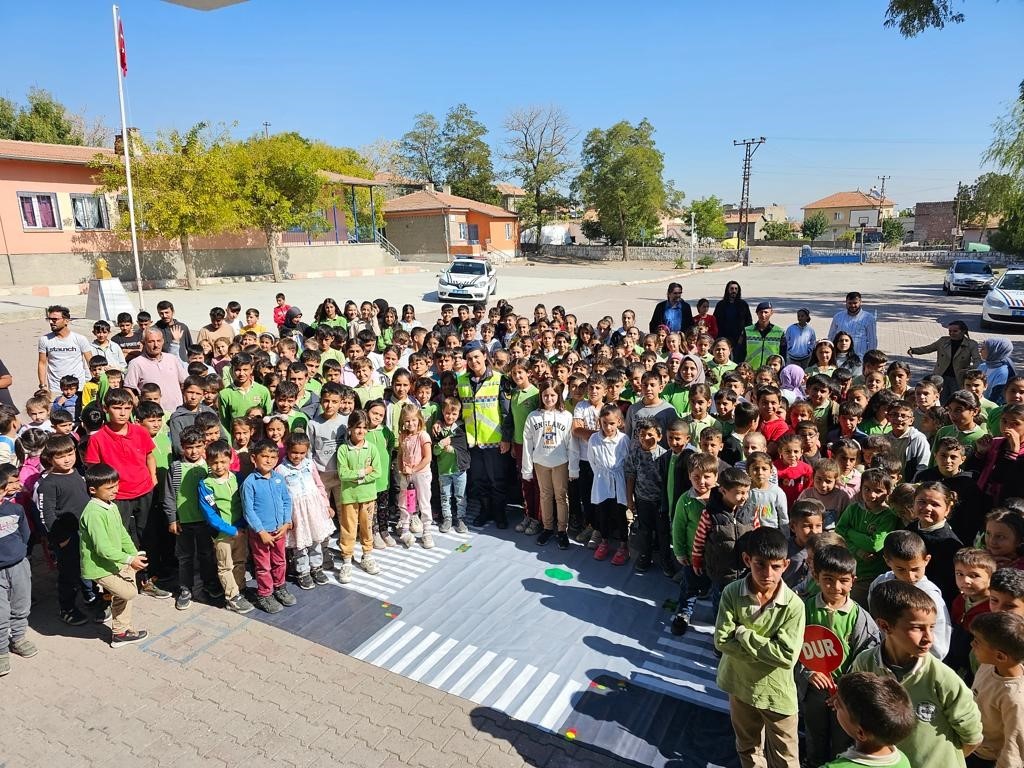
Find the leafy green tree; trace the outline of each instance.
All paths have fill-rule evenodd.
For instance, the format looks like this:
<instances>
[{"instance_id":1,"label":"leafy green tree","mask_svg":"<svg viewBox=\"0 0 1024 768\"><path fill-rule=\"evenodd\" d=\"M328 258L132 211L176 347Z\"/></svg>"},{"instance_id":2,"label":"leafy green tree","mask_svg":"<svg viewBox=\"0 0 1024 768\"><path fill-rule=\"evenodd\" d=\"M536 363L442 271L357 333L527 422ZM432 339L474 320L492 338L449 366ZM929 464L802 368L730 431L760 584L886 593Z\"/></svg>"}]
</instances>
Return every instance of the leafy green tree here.
<instances>
[{"instance_id":1,"label":"leafy green tree","mask_svg":"<svg viewBox=\"0 0 1024 768\"><path fill-rule=\"evenodd\" d=\"M14 102L4 97L0 97L0 139L14 139L18 108Z\"/></svg>"},{"instance_id":2,"label":"leafy green tree","mask_svg":"<svg viewBox=\"0 0 1024 768\"><path fill-rule=\"evenodd\" d=\"M1024 253L1024 191L1018 186L1011 195L1007 203L1005 214L997 231L993 232L989 239L990 244L997 250L1006 253L1019 255Z\"/></svg>"},{"instance_id":3,"label":"leafy green tree","mask_svg":"<svg viewBox=\"0 0 1024 768\"><path fill-rule=\"evenodd\" d=\"M446 184L450 185L453 194L496 205L500 200L494 184L494 172L491 157L491 149L484 139L487 134L487 128L476 119L476 113L464 103L451 108L447 113L442 131L441 160Z\"/></svg>"},{"instance_id":4,"label":"leafy green tree","mask_svg":"<svg viewBox=\"0 0 1024 768\"><path fill-rule=\"evenodd\" d=\"M826 216L823 211L819 211L804 220L801 230L804 237L808 239L812 242L820 237L828 228L828 221Z\"/></svg>"},{"instance_id":5,"label":"leafy green tree","mask_svg":"<svg viewBox=\"0 0 1024 768\"><path fill-rule=\"evenodd\" d=\"M566 115L556 106L519 108L510 113L504 122L507 134L502 158L509 164L513 176L518 178L527 195L519 204L519 215L524 229L535 229L537 246L542 242L542 227L559 208L568 204L568 198L561 192L571 170L570 152L576 136Z\"/></svg>"},{"instance_id":6,"label":"leafy green tree","mask_svg":"<svg viewBox=\"0 0 1024 768\"><path fill-rule=\"evenodd\" d=\"M913 37L930 28L942 29L948 24L961 24L964 20L964 14L953 10L955 0L890 0L885 17L884 26L888 28L896 27L905 38Z\"/></svg>"},{"instance_id":7,"label":"leafy green tree","mask_svg":"<svg viewBox=\"0 0 1024 768\"><path fill-rule=\"evenodd\" d=\"M987 173L982 175L969 187L961 189L960 200L961 205L960 216L961 222L971 223L980 225L982 229L981 236L983 240L987 232L989 219L1006 213L1018 185L1014 178L1007 174Z\"/></svg>"},{"instance_id":8,"label":"leafy green tree","mask_svg":"<svg viewBox=\"0 0 1024 768\"><path fill-rule=\"evenodd\" d=\"M404 174L410 178L427 181L439 187L443 182L443 142L442 129L436 117L429 113L421 113L416 116L413 128L401 137L397 150L398 160Z\"/></svg>"},{"instance_id":9,"label":"leafy green tree","mask_svg":"<svg viewBox=\"0 0 1024 768\"><path fill-rule=\"evenodd\" d=\"M915 209L907 207L900 210L898 215L902 218L913 217L915 216Z\"/></svg>"},{"instance_id":10,"label":"leafy green tree","mask_svg":"<svg viewBox=\"0 0 1024 768\"><path fill-rule=\"evenodd\" d=\"M690 206L688 213L694 214L694 225L698 237L720 239L726 236L727 229L721 200L715 196L693 201Z\"/></svg>"},{"instance_id":11,"label":"leafy green tree","mask_svg":"<svg viewBox=\"0 0 1024 768\"><path fill-rule=\"evenodd\" d=\"M792 231L789 222L783 221L767 221L763 228L763 240L788 240L792 238Z\"/></svg>"},{"instance_id":12,"label":"leafy green tree","mask_svg":"<svg viewBox=\"0 0 1024 768\"><path fill-rule=\"evenodd\" d=\"M1 138L58 144L82 145L83 135L64 105L55 99L48 91L32 87L27 94L27 104L18 109L13 121L13 129L10 135L0 135ZM9 106L0 110L3 113L9 110Z\"/></svg>"},{"instance_id":13,"label":"leafy green tree","mask_svg":"<svg viewBox=\"0 0 1024 768\"><path fill-rule=\"evenodd\" d=\"M1024 182L1024 82L1021 82L1020 97L1011 104L1004 114L999 117L994 125L994 137L983 158L1019 181Z\"/></svg>"},{"instance_id":14,"label":"leafy green tree","mask_svg":"<svg viewBox=\"0 0 1024 768\"><path fill-rule=\"evenodd\" d=\"M279 282L282 276L277 250L282 232L297 226L307 231L319 231L325 227L321 210L325 187L316 156L310 143L295 134L281 134L268 137L256 136L231 148L232 168L237 188L240 222L245 226L260 230L265 235L267 252L275 282Z\"/></svg>"},{"instance_id":15,"label":"leafy green tree","mask_svg":"<svg viewBox=\"0 0 1024 768\"><path fill-rule=\"evenodd\" d=\"M902 224L898 218L892 217L882 219L882 238L885 244L894 246L902 243L904 236L904 229Z\"/></svg>"},{"instance_id":16,"label":"leafy green tree","mask_svg":"<svg viewBox=\"0 0 1024 768\"><path fill-rule=\"evenodd\" d=\"M607 130L594 129L585 136L582 152L582 170L575 183L583 202L597 211L602 228L611 240L621 245L623 261L627 259L629 243L657 230L659 225L658 215L666 206L666 191L663 179L663 155L656 147L653 139L654 127L645 119L635 126L626 121L620 121Z\"/></svg>"},{"instance_id":17,"label":"leafy green tree","mask_svg":"<svg viewBox=\"0 0 1024 768\"><path fill-rule=\"evenodd\" d=\"M163 133L150 145L143 142L139 152L132 155L132 175L135 200L143 237L147 239L177 241L180 246L189 290L198 288L198 279L192 244L194 238L238 229L240 225L237 186L231 159L232 143L225 129L214 135L205 123L201 122L183 134L175 130ZM120 193L126 186L122 157L98 156L94 163L105 192ZM124 230L129 227L128 216L122 216L119 224Z\"/></svg>"}]
</instances>

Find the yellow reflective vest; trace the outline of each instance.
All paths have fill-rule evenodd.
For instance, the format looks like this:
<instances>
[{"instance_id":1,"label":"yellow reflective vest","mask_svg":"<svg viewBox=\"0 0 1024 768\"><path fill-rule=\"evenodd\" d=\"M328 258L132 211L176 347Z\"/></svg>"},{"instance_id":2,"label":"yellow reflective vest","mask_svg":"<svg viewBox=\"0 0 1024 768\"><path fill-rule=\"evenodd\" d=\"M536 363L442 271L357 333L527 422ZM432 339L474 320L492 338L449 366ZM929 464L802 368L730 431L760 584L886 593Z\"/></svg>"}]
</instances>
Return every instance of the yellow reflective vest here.
<instances>
[{"instance_id":1,"label":"yellow reflective vest","mask_svg":"<svg viewBox=\"0 0 1024 768\"><path fill-rule=\"evenodd\" d=\"M462 404L462 414L469 447L497 447L502 440L501 422L502 416L499 400L502 375L495 371L491 371L489 376L483 379L475 389L468 371L457 376L457 391Z\"/></svg>"}]
</instances>

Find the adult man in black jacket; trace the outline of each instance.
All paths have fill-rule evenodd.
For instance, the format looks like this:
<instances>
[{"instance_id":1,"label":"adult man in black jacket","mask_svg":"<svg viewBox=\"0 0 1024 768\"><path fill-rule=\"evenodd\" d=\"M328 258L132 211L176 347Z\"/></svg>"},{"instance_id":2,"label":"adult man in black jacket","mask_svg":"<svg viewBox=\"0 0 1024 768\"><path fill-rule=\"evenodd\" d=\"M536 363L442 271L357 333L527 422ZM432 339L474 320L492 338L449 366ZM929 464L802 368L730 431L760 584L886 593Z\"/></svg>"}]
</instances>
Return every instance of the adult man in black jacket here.
<instances>
[{"instance_id":1,"label":"adult man in black jacket","mask_svg":"<svg viewBox=\"0 0 1024 768\"><path fill-rule=\"evenodd\" d=\"M667 299L658 303L655 308L649 324L649 333L657 333L659 326L664 325L668 326L670 332L682 332L692 327L693 323L692 309L688 303L682 300L682 285L676 282L668 284Z\"/></svg>"},{"instance_id":2,"label":"adult man in black jacket","mask_svg":"<svg viewBox=\"0 0 1024 768\"><path fill-rule=\"evenodd\" d=\"M719 337L727 338L734 348L738 345L743 329L752 324L752 316L748 304L742 298L741 287L737 281L729 281L726 285L723 298L717 303L713 312L718 328Z\"/></svg>"}]
</instances>

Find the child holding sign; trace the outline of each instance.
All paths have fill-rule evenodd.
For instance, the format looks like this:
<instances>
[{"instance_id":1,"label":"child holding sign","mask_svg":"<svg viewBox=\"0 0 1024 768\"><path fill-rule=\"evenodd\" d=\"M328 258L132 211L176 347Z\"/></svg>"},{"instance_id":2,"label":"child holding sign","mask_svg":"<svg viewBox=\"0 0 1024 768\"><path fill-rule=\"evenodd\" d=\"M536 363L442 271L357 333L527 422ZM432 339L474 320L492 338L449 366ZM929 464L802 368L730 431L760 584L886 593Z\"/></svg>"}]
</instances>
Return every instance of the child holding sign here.
<instances>
[{"instance_id":1,"label":"child holding sign","mask_svg":"<svg viewBox=\"0 0 1024 768\"><path fill-rule=\"evenodd\" d=\"M846 673L856 654L879 644L879 633L874 621L850 596L855 579L857 560L844 546L825 546L813 554L813 567L821 592L805 600L806 620L802 647L796 675L805 734L805 760L808 765L820 766L852 744L827 702L835 693L837 680Z\"/></svg>"}]
</instances>

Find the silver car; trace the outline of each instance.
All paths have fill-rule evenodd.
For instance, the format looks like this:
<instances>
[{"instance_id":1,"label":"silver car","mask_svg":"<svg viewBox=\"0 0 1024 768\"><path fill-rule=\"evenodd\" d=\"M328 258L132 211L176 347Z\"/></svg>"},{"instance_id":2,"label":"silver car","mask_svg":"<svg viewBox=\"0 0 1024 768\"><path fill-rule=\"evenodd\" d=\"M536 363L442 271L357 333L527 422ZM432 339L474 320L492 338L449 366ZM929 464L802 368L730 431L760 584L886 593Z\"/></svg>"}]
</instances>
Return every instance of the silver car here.
<instances>
[{"instance_id":1,"label":"silver car","mask_svg":"<svg viewBox=\"0 0 1024 768\"><path fill-rule=\"evenodd\" d=\"M972 259L957 259L951 265L944 278L943 291L948 295L958 293L985 293L995 284L995 277L991 266L984 261Z\"/></svg>"}]
</instances>

